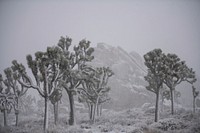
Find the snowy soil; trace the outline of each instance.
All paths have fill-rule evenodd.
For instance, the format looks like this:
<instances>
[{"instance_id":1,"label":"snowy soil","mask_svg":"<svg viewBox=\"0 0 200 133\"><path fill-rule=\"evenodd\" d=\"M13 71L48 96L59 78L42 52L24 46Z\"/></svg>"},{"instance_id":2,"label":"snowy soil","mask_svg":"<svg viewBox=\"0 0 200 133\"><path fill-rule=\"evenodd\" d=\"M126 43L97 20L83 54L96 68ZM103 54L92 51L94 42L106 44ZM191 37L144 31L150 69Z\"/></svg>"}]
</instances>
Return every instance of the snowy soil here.
<instances>
[{"instance_id":1,"label":"snowy soil","mask_svg":"<svg viewBox=\"0 0 200 133\"><path fill-rule=\"evenodd\" d=\"M76 116L77 121L75 126L68 126L66 117L59 116L59 122L56 127L53 123L53 116L50 117L49 126L49 133L98 133L102 132L115 133L200 133L200 111L193 115L191 111L187 111L182 109L176 112L176 114L172 116L169 110L164 113L161 112L160 118L159 122L155 123L154 120L154 111L151 109L141 110L143 109L132 109L128 110L119 112L115 112L110 110L104 111L102 116L96 119L96 123L92 125L88 118L88 114L84 113L77 113ZM34 116L22 116L19 120L19 126L17 127L14 126L14 121L8 121L10 126L6 127L0 127L0 133L41 133L42 131L43 121L42 117Z\"/></svg>"}]
</instances>

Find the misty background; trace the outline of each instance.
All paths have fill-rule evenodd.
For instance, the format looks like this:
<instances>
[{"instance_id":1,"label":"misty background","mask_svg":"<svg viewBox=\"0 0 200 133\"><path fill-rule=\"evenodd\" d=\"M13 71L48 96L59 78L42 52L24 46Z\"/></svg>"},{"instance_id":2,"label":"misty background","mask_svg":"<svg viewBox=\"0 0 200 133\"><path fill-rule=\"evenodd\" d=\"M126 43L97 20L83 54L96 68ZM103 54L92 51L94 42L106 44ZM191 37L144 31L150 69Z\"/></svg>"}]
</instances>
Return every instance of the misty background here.
<instances>
[{"instance_id":1,"label":"misty background","mask_svg":"<svg viewBox=\"0 0 200 133\"><path fill-rule=\"evenodd\" d=\"M144 54L156 48L161 48L164 53L175 53L183 60L185 60L187 65L195 70L197 75L200 75L199 67L200 65L200 25L200 1L196 0L176 0L170 1L156 0L146 1L148 0L120 1L95 1L87 0L83 1L79 0L71 1L72 0L64 1L65 0L55 1L51 0L47 1L28 1L22 0L16 1L12 0L10 1L2 0L0 3L0 73L3 73L3 70L11 65L11 61L15 59L24 64L26 64L26 54L33 54L37 51L42 51L46 50L46 47L56 45L61 36L68 36L72 38L72 44L78 44L80 40L85 39L90 40L92 45L94 48L98 44L107 44L112 47L117 48L119 46L128 53L134 51L139 54L142 58ZM185 94L187 96L187 91L191 93L191 89L188 89ZM104 45L99 47L100 49L104 49Z\"/></svg>"}]
</instances>

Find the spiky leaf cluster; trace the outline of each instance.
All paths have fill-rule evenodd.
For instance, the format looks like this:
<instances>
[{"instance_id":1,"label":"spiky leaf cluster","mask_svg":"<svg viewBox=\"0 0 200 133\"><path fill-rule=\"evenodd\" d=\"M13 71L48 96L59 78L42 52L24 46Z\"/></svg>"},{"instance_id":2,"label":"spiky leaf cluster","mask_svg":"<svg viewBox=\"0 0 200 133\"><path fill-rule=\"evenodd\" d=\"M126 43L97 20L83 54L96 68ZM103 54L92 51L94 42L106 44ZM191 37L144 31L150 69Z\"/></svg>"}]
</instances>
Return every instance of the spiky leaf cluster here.
<instances>
[{"instance_id":1,"label":"spiky leaf cluster","mask_svg":"<svg viewBox=\"0 0 200 133\"><path fill-rule=\"evenodd\" d=\"M73 51L69 51L69 47L71 46L72 40L71 38L65 37L67 38L61 37L60 41L59 39L58 47L61 51L61 60L60 68L62 69L63 73L61 80L62 81L60 81L64 88L69 92L73 92L73 94L76 94L75 89L78 85L80 85L81 80L85 79L84 78L84 74L82 72L84 67L86 63L87 62L91 61L94 57L92 55L94 49L90 47L90 42L85 40L80 41L78 45L79 46L74 46Z\"/></svg>"},{"instance_id":2,"label":"spiky leaf cluster","mask_svg":"<svg viewBox=\"0 0 200 133\"><path fill-rule=\"evenodd\" d=\"M84 88L79 88L79 101L83 102L92 103L96 103L98 98L98 104L103 103L109 100L108 92L110 91L110 87L107 86L108 80L114 73L108 68L110 67L104 67L96 68L96 69L91 67L87 67L84 72L85 76L86 77L82 83L82 87Z\"/></svg>"},{"instance_id":3,"label":"spiky leaf cluster","mask_svg":"<svg viewBox=\"0 0 200 133\"><path fill-rule=\"evenodd\" d=\"M55 103L61 100L62 94L62 90L60 89L55 89L54 91L49 98L52 104L56 104Z\"/></svg>"},{"instance_id":4,"label":"spiky leaf cluster","mask_svg":"<svg viewBox=\"0 0 200 133\"><path fill-rule=\"evenodd\" d=\"M0 111L4 111L5 110L9 113L10 113L15 104L15 95L12 93L11 88L9 85L8 80L3 80L3 78L1 74L0 75Z\"/></svg>"},{"instance_id":5,"label":"spiky leaf cluster","mask_svg":"<svg viewBox=\"0 0 200 133\"><path fill-rule=\"evenodd\" d=\"M196 81L195 75L195 71L194 73L193 69L188 68L188 67L185 62L186 61L181 61L179 57L175 54L167 54L165 61L165 80L164 80L166 85L170 88L174 88L175 86L179 84L183 81L187 81L192 84L193 83Z\"/></svg>"},{"instance_id":6,"label":"spiky leaf cluster","mask_svg":"<svg viewBox=\"0 0 200 133\"><path fill-rule=\"evenodd\" d=\"M147 89L152 91L155 92L154 90L159 87L155 86L157 85L161 86L162 83L165 83L170 89L174 89L176 85L180 84L182 81L186 81L192 84L193 83L196 81L195 74L195 72L186 65L185 61L181 61L179 57L175 54L169 54L165 55L162 51L161 49L155 49L151 51L144 55L145 63L148 69L148 73L146 77L145 75L145 79L149 84L149 86L147 86Z\"/></svg>"},{"instance_id":7,"label":"spiky leaf cluster","mask_svg":"<svg viewBox=\"0 0 200 133\"><path fill-rule=\"evenodd\" d=\"M159 90L163 82L165 74L164 75L165 65L164 61L165 59L165 55L163 54L161 49L156 49L152 51L151 51L144 55L145 62L145 66L146 65L148 69L148 73L146 77L145 75L145 79L149 84L149 86L145 87L149 90L155 93L157 93Z\"/></svg>"}]
</instances>

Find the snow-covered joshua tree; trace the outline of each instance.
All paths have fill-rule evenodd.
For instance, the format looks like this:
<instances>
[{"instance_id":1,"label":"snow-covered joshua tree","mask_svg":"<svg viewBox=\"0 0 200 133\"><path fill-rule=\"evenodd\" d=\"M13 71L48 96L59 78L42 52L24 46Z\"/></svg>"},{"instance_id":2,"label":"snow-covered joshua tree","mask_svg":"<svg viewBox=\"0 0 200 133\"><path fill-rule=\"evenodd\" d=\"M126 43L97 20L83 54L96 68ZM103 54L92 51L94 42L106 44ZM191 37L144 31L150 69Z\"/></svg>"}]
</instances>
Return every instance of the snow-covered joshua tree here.
<instances>
[{"instance_id":1,"label":"snow-covered joshua tree","mask_svg":"<svg viewBox=\"0 0 200 133\"><path fill-rule=\"evenodd\" d=\"M185 81L189 82L191 84L195 82L196 80L195 76L195 72L191 69L186 66L185 61L181 61L179 57L175 54L167 54L164 64L165 68L164 67L165 73L165 78L164 83L168 86L170 90L171 106L171 113L173 116L174 112L174 94L176 86L182 82Z\"/></svg>"},{"instance_id":2,"label":"snow-covered joshua tree","mask_svg":"<svg viewBox=\"0 0 200 133\"><path fill-rule=\"evenodd\" d=\"M90 42L85 40L80 41L78 45L79 46L74 46L73 52L69 51L69 47L70 47L72 43L72 39L68 37L64 38L65 37L61 37L60 41L59 39L58 47L61 49L62 53L62 60L61 64L63 64L64 68L62 71L64 72L61 79L59 81L62 86L66 91L68 95L70 104L70 114L69 125L74 125L75 123L75 119L74 100L74 95L76 95L76 92L77 88L81 83L81 82L83 79L84 78L82 73L83 67L84 65L85 67L86 62L90 62L94 58L92 55L94 49L90 47Z\"/></svg>"},{"instance_id":3,"label":"snow-covered joshua tree","mask_svg":"<svg viewBox=\"0 0 200 133\"><path fill-rule=\"evenodd\" d=\"M151 51L144 55L145 63L146 67L147 65L148 71L147 76L145 76L145 80L150 84L145 88L150 91L156 94L156 98L155 113L155 122L157 122L159 118L159 98L160 90L163 84L164 78L164 73L163 71L164 65L163 61L164 62L165 55L163 54L161 49L155 49Z\"/></svg>"},{"instance_id":4,"label":"snow-covered joshua tree","mask_svg":"<svg viewBox=\"0 0 200 133\"><path fill-rule=\"evenodd\" d=\"M84 101L87 102L89 110L89 114L90 118L94 123L95 121L95 116L98 111L99 113L99 108L101 104L109 100L110 99L107 94L110 90L110 87L107 86L108 80L114 73L112 71L109 67L103 67L97 68L87 67L84 72L87 76L85 77L88 77L84 79L82 83L82 87L79 88L78 87L80 96L79 94L80 101Z\"/></svg>"},{"instance_id":5,"label":"snow-covered joshua tree","mask_svg":"<svg viewBox=\"0 0 200 133\"><path fill-rule=\"evenodd\" d=\"M14 72L15 71L17 79L18 77L18 82L23 86L27 88L31 88L36 89L43 98L44 98L45 102L45 107L44 124L43 128L45 132L47 131L48 127L48 108L49 98L54 91L56 87L55 87L57 84L57 79L58 79L60 75L60 71L58 68L59 63L60 65L60 60L59 49L52 47L53 48L48 47L46 52L36 52L35 55L35 59L33 59L31 55L27 55L27 63L29 68L31 69L35 82L33 82L33 79L28 74L23 64L19 64L15 59L12 63L13 64L12 68ZM26 82L23 81L25 80Z\"/></svg>"}]
</instances>

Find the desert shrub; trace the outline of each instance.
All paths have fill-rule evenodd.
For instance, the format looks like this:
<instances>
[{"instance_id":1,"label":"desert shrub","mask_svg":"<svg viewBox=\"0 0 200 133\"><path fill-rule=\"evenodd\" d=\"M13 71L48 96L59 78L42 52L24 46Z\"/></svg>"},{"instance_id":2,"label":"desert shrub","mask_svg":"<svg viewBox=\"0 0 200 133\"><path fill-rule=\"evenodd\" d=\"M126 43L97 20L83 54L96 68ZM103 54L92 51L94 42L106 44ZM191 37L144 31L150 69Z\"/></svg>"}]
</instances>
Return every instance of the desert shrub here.
<instances>
[{"instance_id":1,"label":"desert shrub","mask_svg":"<svg viewBox=\"0 0 200 133\"><path fill-rule=\"evenodd\" d=\"M113 129L113 124L106 122L108 123L104 123L104 125L99 125L98 128L99 128L101 132L111 132Z\"/></svg>"},{"instance_id":2,"label":"desert shrub","mask_svg":"<svg viewBox=\"0 0 200 133\"><path fill-rule=\"evenodd\" d=\"M83 129L91 129L91 124L83 123L79 126Z\"/></svg>"},{"instance_id":3,"label":"desert shrub","mask_svg":"<svg viewBox=\"0 0 200 133\"><path fill-rule=\"evenodd\" d=\"M190 126L189 130L190 128L190 133L199 133L200 131L200 123L196 124L195 124L191 126ZM189 133L189 132L188 131L188 133Z\"/></svg>"},{"instance_id":4,"label":"desert shrub","mask_svg":"<svg viewBox=\"0 0 200 133\"><path fill-rule=\"evenodd\" d=\"M182 121L172 118L167 118L162 120L161 120L157 123L152 124L151 126L155 127L156 128L163 130L162 131L177 130L183 129L187 127L187 125Z\"/></svg>"}]
</instances>

